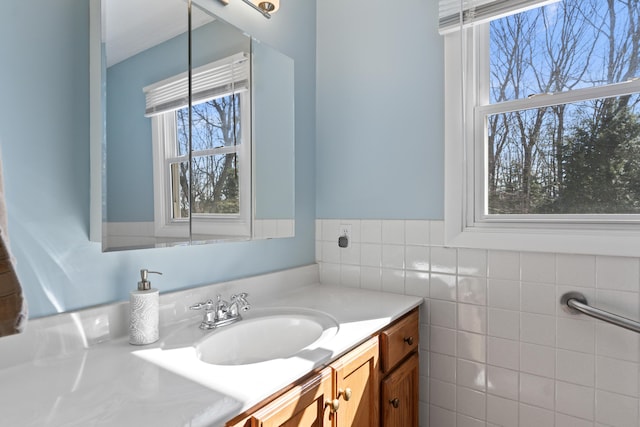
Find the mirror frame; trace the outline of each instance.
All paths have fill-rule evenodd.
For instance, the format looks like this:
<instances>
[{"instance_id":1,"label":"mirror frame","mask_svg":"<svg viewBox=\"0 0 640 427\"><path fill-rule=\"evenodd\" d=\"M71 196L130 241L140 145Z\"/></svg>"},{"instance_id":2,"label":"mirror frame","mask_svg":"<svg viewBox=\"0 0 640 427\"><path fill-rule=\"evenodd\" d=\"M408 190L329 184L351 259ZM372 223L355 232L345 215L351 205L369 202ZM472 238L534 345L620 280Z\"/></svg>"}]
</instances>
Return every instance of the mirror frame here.
<instances>
[{"instance_id":1,"label":"mirror frame","mask_svg":"<svg viewBox=\"0 0 640 427\"><path fill-rule=\"evenodd\" d=\"M103 219L106 213L106 193L104 186L106 175L106 154L105 150L106 132L104 125L106 118L106 110L102 100L103 84L103 57L102 53L103 27L102 16L105 0L90 0L90 41L90 196L90 219L89 240L95 242L104 242ZM197 238L191 234L177 245L186 245L234 241L257 240L284 237L293 237L295 233L295 112L292 104L291 155L292 165L291 188L292 196L291 219L273 219L257 220L256 215L255 144L255 104L251 100L252 168L251 198L252 202L250 235L246 236L205 239ZM167 246L161 244L126 247L116 247L111 250L127 250ZM255 44L260 42L248 34L252 53ZM217 18L241 32L246 32L221 19ZM210 10L192 5L206 13L211 14ZM192 68L189 62L188 71ZM103 252L109 250L102 247ZM293 74L293 61L291 58Z\"/></svg>"},{"instance_id":2,"label":"mirror frame","mask_svg":"<svg viewBox=\"0 0 640 427\"><path fill-rule=\"evenodd\" d=\"M102 41L102 0L90 0L89 35L89 56L90 62L89 66L90 100L90 121L89 125L90 133L90 208L89 239L93 242L102 242L103 193L102 185L104 170L103 142L104 138L103 117L104 113L101 101L102 81L101 83L102 65L101 45Z\"/></svg>"}]
</instances>

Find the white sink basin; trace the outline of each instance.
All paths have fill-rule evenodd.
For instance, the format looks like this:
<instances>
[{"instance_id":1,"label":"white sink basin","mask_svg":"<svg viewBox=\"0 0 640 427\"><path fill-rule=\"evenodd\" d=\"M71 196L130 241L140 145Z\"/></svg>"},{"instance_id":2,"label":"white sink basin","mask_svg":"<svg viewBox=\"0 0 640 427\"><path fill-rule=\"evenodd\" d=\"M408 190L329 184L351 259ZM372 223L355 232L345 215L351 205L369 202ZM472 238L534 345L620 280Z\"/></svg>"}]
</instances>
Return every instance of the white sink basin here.
<instances>
[{"instance_id":1,"label":"white sink basin","mask_svg":"<svg viewBox=\"0 0 640 427\"><path fill-rule=\"evenodd\" d=\"M286 309L265 309L247 313L246 318L231 325L220 327L204 337L195 345L198 356L204 362L217 365L243 365L257 363L277 359L293 357L305 351L310 351L320 347L324 341L334 336L338 329L338 324L330 315L314 310L284 308Z\"/></svg>"}]
</instances>

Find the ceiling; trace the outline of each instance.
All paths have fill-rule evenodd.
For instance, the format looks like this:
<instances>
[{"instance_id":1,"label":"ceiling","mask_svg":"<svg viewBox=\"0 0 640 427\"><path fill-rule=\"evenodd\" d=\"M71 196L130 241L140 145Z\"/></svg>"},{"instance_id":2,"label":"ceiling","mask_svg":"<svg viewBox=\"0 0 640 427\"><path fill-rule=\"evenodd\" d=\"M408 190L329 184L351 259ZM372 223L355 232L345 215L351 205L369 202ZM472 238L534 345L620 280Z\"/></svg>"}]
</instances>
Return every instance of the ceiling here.
<instances>
[{"instance_id":1,"label":"ceiling","mask_svg":"<svg viewBox=\"0 0 640 427\"><path fill-rule=\"evenodd\" d=\"M187 4L185 0L102 0L103 24L103 40L106 46L107 68L151 47L161 43L187 31ZM214 20L214 18L197 8L193 8L192 19L194 29Z\"/></svg>"}]
</instances>

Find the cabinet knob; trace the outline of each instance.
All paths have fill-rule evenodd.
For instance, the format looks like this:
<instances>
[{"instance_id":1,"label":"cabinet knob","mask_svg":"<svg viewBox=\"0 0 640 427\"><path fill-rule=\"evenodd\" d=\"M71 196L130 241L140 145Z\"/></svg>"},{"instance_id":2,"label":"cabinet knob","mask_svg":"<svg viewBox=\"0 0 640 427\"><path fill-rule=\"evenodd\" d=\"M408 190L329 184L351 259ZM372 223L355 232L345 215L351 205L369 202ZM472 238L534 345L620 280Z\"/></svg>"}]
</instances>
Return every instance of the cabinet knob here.
<instances>
[{"instance_id":1,"label":"cabinet knob","mask_svg":"<svg viewBox=\"0 0 640 427\"><path fill-rule=\"evenodd\" d=\"M406 337L404 338L404 342L408 344L409 345L413 345L414 341L414 338L410 336L411 337Z\"/></svg>"},{"instance_id":2,"label":"cabinet knob","mask_svg":"<svg viewBox=\"0 0 640 427\"><path fill-rule=\"evenodd\" d=\"M339 399L342 395L343 396L345 401L349 401L350 400L352 395L352 390L349 388L344 389L346 390L339 389L338 392L338 397Z\"/></svg>"},{"instance_id":3,"label":"cabinet knob","mask_svg":"<svg viewBox=\"0 0 640 427\"><path fill-rule=\"evenodd\" d=\"M334 413L338 411L340 404L339 400L338 399L334 399L330 401L325 403L325 408L328 407L329 407L331 412Z\"/></svg>"},{"instance_id":4,"label":"cabinet knob","mask_svg":"<svg viewBox=\"0 0 640 427\"><path fill-rule=\"evenodd\" d=\"M399 406L400 400L398 398L394 398L394 399L389 400L389 402L394 408L398 408Z\"/></svg>"}]
</instances>

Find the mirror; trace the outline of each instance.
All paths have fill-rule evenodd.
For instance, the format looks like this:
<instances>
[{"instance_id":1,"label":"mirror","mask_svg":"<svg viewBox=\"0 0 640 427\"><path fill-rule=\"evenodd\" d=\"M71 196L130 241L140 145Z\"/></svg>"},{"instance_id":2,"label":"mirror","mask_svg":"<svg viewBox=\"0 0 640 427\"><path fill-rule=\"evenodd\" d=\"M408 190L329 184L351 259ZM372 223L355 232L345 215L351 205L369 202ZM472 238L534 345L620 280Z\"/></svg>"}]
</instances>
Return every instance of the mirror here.
<instances>
[{"instance_id":1,"label":"mirror","mask_svg":"<svg viewBox=\"0 0 640 427\"><path fill-rule=\"evenodd\" d=\"M99 84L101 131L93 134L92 139L101 143L102 162L92 162L92 169L99 169L102 184L101 207L101 237L104 251L294 236L294 61L267 45L259 42L195 4L191 5L182 0L102 0ZM191 34L187 31L190 16Z\"/></svg>"}]
</instances>

